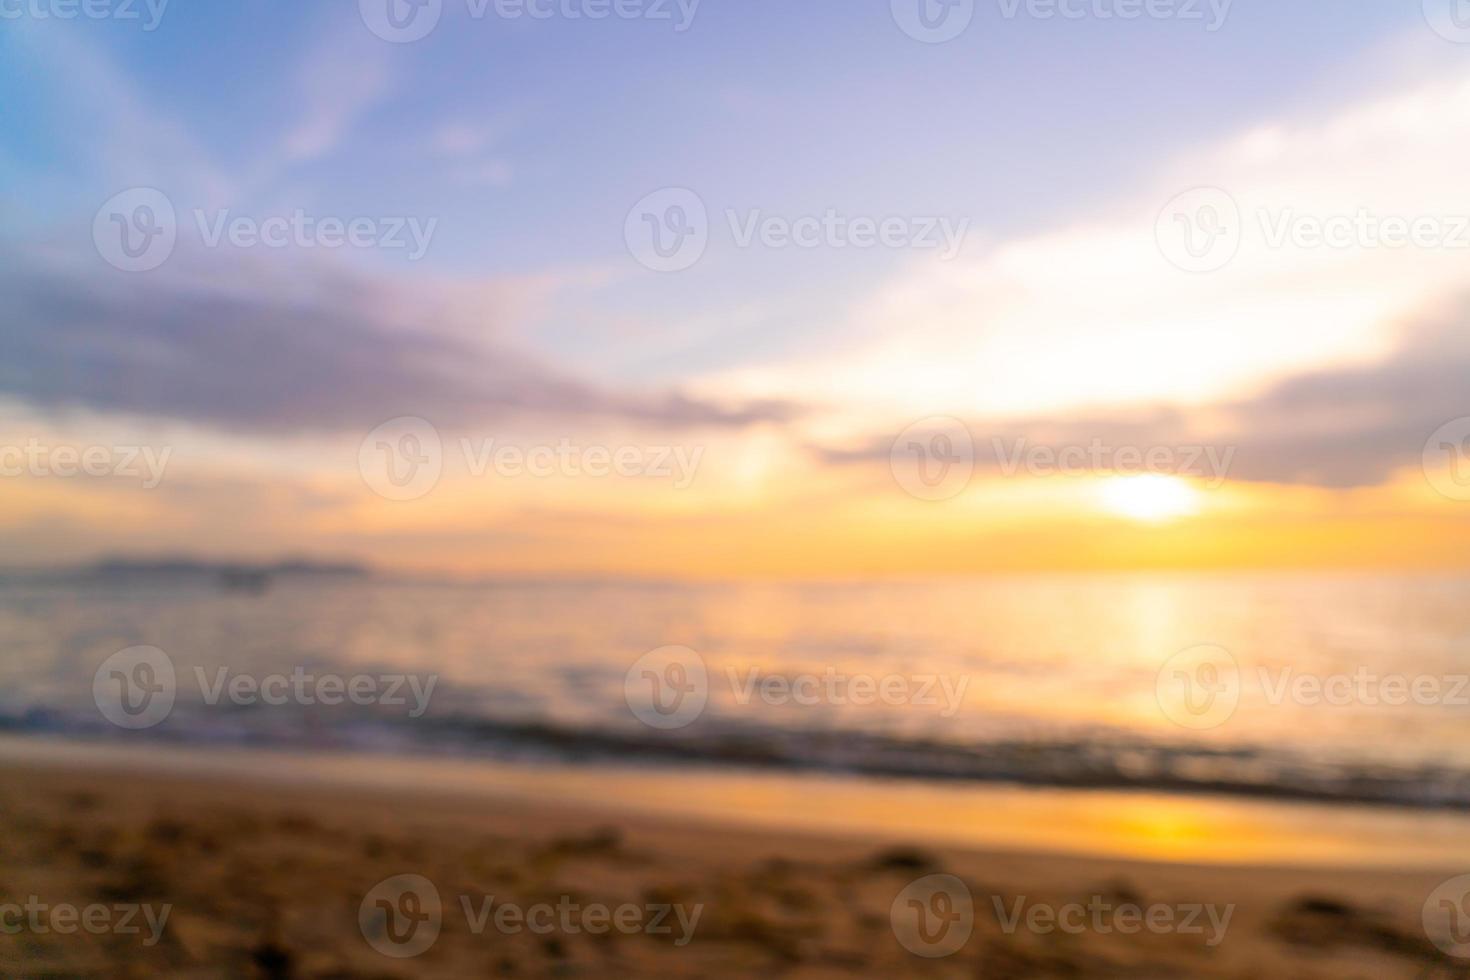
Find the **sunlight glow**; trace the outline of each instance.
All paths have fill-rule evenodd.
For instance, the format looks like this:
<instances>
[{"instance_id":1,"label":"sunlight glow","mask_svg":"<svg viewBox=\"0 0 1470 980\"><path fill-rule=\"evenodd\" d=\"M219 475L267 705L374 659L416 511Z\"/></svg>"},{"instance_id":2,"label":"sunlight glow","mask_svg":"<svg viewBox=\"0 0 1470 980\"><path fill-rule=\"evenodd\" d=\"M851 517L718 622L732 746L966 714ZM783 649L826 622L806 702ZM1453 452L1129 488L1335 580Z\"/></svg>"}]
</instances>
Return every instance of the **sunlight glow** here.
<instances>
[{"instance_id":1,"label":"sunlight glow","mask_svg":"<svg viewBox=\"0 0 1470 980\"><path fill-rule=\"evenodd\" d=\"M1101 496L1104 506L1114 513L1140 521L1155 523L1197 513L1199 509L1199 497L1197 491L1186 481L1177 477L1160 474L1147 474L1135 476L1110 478L1101 487Z\"/></svg>"}]
</instances>

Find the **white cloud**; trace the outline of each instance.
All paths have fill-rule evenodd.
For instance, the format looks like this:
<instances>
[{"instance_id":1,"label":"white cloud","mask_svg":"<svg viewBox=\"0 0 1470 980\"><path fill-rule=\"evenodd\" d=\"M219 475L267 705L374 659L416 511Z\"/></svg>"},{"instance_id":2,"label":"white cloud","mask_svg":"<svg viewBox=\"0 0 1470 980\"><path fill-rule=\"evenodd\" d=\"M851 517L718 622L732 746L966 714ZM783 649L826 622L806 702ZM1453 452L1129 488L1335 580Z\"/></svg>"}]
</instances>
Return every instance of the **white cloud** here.
<instances>
[{"instance_id":1,"label":"white cloud","mask_svg":"<svg viewBox=\"0 0 1470 980\"><path fill-rule=\"evenodd\" d=\"M1393 348L1398 324L1470 280L1470 249L1272 246L1268 232L1284 216L1436 217L1451 228L1457 216L1470 216L1470 199L1464 192L1464 161L1470 158L1470 73L1459 71L1380 99L1344 107L1315 121L1272 122L1160 165L1151 192L1048 233L969 249L974 258L919 264L860 303L845 335L815 371L809 359L705 377L698 390L751 397L785 397L840 406L836 416L857 427L882 419L938 413L998 415L1051 412L1079 407L1157 401L1189 405L1235 398L1294 373L1321 367L1373 362ZM1155 242L1155 222L1166 203L1178 193L1204 184L1227 189L1242 209L1242 244L1235 259L1219 271L1194 275L1170 265Z\"/></svg>"},{"instance_id":2,"label":"white cloud","mask_svg":"<svg viewBox=\"0 0 1470 980\"><path fill-rule=\"evenodd\" d=\"M307 160L325 155L338 145L356 121L388 92L390 79L386 46L352 33L345 36L331 35L315 47L302 68L297 90L304 105L302 116L283 140L282 153L287 161Z\"/></svg>"}]
</instances>

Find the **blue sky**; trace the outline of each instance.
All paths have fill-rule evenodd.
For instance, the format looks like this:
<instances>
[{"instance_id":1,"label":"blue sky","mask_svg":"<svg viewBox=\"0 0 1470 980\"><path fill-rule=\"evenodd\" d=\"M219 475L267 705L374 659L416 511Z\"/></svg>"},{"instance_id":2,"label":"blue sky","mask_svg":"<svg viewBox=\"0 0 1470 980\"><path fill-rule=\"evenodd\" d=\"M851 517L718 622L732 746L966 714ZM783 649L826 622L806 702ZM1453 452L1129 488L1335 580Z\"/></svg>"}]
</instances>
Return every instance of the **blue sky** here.
<instances>
[{"instance_id":1,"label":"blue sky","mask_svg":"<svg viewBox=\"0 0 1470 980\"><path fill-rule=\"evenodd\" d=\"M704 2L684 34L666 22L470 19L452 0L438 29L419 43L390 46L368 35L352 2L211 4L175 0L151 34L124 20L6 23L4 182L43 192L12 195L39 222L85 218L115 188L158 180L153 160L111 160L87 140L87 126L112 93L94 90L61 94L54 83L69 72L64 60L25 56L35 35L59 34L106 61L155 117L168 120L224 170L269 156L303 116L302 80L317 71L328 89L362 90L373 76L379 86L323 153L279 167L253 192L263 203L294 197L332 212L406 211L442 217L431 265L458 274L522 274L620 261L622 217L632 202L658 186L689 185L715 205L791 211L835 206L856 210L966 214L986 233L1007 234L1048 226L1134 182L1156 157L1267 113L1342 98L1347 66L1400 33L1426 32L1416 5L1237 2L1216 33L1196 22L1004 19L998 0L980 4L970 30L945 45L918 44L898 30L885 3ZM720 256L719 270L683 291L727 302L730 293L841 285L902 260L879 252L798 261L756 253ZM434 133L452 125L482 130L485 146L464 160L433 152ZM505 168L504 183L444 179L455 166ZM352 100L343 90L323 102Z\"/></svg>"}]
</instances>

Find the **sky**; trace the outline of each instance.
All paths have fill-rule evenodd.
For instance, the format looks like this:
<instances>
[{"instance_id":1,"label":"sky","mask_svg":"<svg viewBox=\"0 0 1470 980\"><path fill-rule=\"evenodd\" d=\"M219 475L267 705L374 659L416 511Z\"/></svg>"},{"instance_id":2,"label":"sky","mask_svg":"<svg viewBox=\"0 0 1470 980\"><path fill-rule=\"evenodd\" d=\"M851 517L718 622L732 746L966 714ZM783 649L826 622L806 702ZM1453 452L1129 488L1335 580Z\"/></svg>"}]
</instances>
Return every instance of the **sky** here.
<instances>
[{"instance_id":1,"label":"sky","mask_svg":"<svg viewBox=\"0 0 1470 980\"><path fill-rule=\"evenodd\" d=\"M1455 0L1349 5L1323 0L877 0L796 4L749 0L353 0L211 4L176 0L0 0L0 562L18 566L69 564L111 554L347 557L412 571L534 576L795 577L1131 568L1452 568L1469 554L1470 205L1462 179L1470 122L1470 6Z\"/></svg>"}]
</instances>

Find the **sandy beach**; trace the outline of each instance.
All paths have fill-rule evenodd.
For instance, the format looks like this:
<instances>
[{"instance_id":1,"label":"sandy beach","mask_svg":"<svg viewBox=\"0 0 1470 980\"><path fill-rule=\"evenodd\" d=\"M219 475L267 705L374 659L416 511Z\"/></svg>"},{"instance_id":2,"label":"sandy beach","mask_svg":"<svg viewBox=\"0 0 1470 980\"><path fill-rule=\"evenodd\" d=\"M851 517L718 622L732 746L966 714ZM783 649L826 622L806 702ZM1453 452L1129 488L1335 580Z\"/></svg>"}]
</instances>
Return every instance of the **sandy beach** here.
<instances>
[{"instance_id":1,"label":"sandy beach","mask_svg":"<svg viewBox=\"0 0 1470 980\"><path fill-rule=\"evenodd\" d=\"M4 883L0 959L11 976L309 977L707 975L1075 977L1414 977L1466 975L1428 940L1420 923L1422 904L1449 871L1317 870L1131 861L1018 852L990 853L932 843L736 826L639 814L624 808L358 785L238 777L223 767L213 775L23 761L11 753L0 765ZM950 918L918 922L915 908Z\"/></svg>"}]
</instances>

